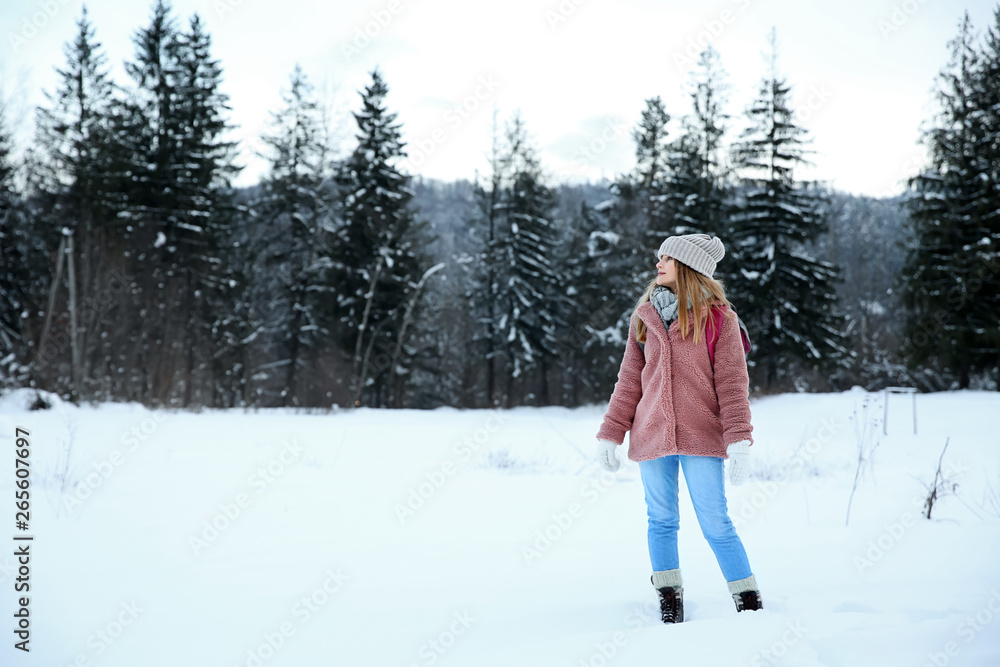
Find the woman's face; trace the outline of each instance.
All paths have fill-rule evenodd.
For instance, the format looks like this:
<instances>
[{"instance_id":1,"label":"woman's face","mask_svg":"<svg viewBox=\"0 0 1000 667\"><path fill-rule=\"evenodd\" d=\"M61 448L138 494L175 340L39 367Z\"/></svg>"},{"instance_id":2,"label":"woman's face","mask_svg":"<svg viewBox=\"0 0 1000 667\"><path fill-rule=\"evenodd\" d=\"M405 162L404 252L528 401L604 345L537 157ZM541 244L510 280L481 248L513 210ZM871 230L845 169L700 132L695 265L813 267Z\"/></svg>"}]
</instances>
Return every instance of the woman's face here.
<instances>
[{"instance_id":1,"label":"woman's face","mask_svg":"<svg viewBox=\"0 0 1000 667\"><path fill-rule=\"evenodd\" d=\"M657 284L672 289L676 289L676 276L675 261L666 255L662 255L656 265L658 271Z\"/></svg>"}]
</instances>

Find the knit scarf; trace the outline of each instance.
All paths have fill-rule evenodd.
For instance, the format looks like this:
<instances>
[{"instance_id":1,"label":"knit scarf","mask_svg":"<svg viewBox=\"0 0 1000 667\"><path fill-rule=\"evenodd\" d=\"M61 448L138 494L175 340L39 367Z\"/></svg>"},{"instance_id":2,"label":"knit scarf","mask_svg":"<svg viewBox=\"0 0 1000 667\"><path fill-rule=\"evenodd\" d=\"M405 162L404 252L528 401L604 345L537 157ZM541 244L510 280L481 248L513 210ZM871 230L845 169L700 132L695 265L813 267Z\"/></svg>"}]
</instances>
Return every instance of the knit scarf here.
<instances>
[{"instance_id":1,"label":"knit scarf","mask_svg":"<svg viewBox=\"0 0 1000 667\"><path fill-rule=\"evenodd\" d=\"M657 311L664 325L665 330L669 330L671 323L677 318L678 312L678 300L676 294L662 285L658 285L653 288L650 299Z\"/></svg>"},{"instance_id":2,"label":"knit scarf","mask_svg":"<svg viewBox=\"0 0 1000 667\"><path fill-rule=\"evenodd\" d=\"M675 293L661 285L656 285L653 290L650 296L650 300L656 309L663 323L666 330L669 330L670 324L678 317L678 299ZM711 298L711 292L703 287L706 300ZM693 304L689 303L688 310L692 310Z\"/></svg>"}]
</instances>

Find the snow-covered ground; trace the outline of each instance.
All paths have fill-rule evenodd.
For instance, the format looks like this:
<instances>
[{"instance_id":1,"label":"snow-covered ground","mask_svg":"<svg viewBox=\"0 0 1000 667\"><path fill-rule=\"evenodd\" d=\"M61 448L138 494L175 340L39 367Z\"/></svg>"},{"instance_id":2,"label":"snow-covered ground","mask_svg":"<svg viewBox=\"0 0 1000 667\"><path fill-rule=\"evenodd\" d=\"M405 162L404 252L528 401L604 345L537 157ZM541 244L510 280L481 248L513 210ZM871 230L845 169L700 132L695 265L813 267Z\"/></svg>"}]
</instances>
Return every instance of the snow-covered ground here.
<instances>
[{"instance_id":1,"label":"snow-covered ground","mask_svg":"<svg viewBox=\"0 0 1000 667\"><path fill-rule=\"evenodd\" d=\"M672 627L661 624L649 579L645 510L637 466L628 460L614 476L592 463L597 428L606 406L488 411L387 411L364 409L328 414L296 414L285 410L178 413L118 404L27 412L25 390L0 398L0 445L5 453L0 488L8 529L0 540L0 610L9 623L15 610L14 427L30 431L31 479L30 655L16 651L10 630L0 653L1 665L253 666L610 665L911 665L1000 665L1000 437L992 419L1000 412L1000 393L957 392L917 396L917 436L909 396L891 395L887 436L882 436L883 395L854 391L837 394L792 394L753 400L755 470L747 485L729 488L729 504L763 593L764 611L738 615L682 488L681 562L685 581L686 622ZM950 439L943 466L949 489L926 520L920 512L946 439ZM859 436L875 449L853 496L849 525L844 522L857 467Z\"/></svg>"}]
</instances>

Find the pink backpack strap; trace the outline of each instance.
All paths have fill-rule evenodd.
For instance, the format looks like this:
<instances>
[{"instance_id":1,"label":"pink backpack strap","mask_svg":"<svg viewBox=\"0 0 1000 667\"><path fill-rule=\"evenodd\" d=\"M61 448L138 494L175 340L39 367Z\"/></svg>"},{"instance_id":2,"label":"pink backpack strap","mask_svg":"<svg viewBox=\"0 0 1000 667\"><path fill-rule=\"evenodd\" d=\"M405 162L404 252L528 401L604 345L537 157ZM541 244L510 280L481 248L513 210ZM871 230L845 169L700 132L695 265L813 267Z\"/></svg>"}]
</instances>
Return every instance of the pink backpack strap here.
<instances>
[{"instance_id":1,"label":"pink backpack strap","mask_svg":"<svg viewBox=\"0 0 1000 667\"><path fill-rule=\"evenodd\" d=\"M728 308L724 304L720 307L713 305L710 309L710 315L706 323L706 339L710 361L714 369L714 355L716 344L720 334L724 321L725 313Z\"/></svg>"}]
</instances>

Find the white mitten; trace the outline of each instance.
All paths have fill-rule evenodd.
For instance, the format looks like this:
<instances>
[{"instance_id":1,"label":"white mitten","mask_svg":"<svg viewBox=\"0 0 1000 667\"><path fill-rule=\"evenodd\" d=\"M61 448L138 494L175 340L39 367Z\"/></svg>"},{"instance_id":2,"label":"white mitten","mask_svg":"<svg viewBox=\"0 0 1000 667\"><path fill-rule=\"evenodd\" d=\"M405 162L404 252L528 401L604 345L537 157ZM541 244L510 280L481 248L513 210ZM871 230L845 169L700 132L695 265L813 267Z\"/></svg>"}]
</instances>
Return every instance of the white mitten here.
<instances>
[{"instance_id":1,"label":"white mitten","mask_svg":"<svg viewBox=\"0 0 1000 667\"><path fill-rule=\"evenodd\" d=\"M730 481L734 486L743 484L745 482L749 472L749 458L751 445L749 440L742 440L732 443L727 446L727 454L729 458L729 463Z\"/></svg>"},{"instance_id":2,"label":"white mitten","mask_svg":"<svg viewBox=\"0 0 1000 667\"><path fill-rule=\"evenodd\" d=\"M598 440L598 460L605 469L611 472L616 472L619 468L620 464L616 456L617 443L609 440Z\"/></svg>"}]
</instances>

